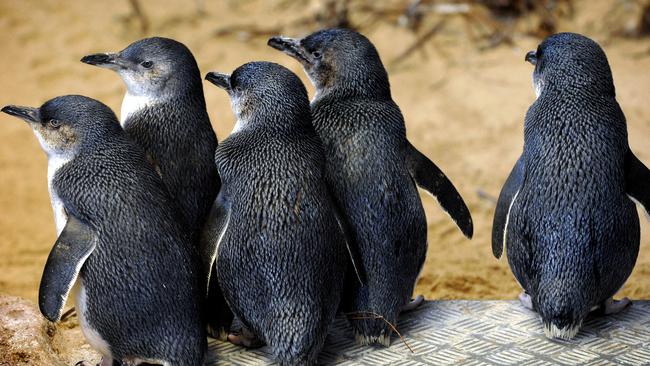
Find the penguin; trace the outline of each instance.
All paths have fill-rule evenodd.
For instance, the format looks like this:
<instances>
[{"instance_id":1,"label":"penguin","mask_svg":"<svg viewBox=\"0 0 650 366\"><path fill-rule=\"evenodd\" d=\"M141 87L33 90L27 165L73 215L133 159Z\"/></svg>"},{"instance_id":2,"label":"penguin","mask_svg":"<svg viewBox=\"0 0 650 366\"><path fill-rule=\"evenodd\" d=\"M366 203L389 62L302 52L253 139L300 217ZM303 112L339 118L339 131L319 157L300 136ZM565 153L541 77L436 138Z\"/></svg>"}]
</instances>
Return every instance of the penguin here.
<instances>
[{"instance_id":1,"label":"penguin","mask_svg":"<svg viewBox=\"0 0 650 366\"><path fill-rule=\"evenodd\" d=\"M202 253L210 246L204 240L210 229L204 227L219 189L220 181L214 160L214 156L218 142L207 113L200 72L192 53L183 43L167 38L153 37L136 41L118 53L99 53L83 57L80 62L117 71L128 88L122 103L120 123L130 137L145 149L148 159L155 167L182 212L191 233L192 240ZM221 309L219 313L209 312L208 331L213 338L224 339L232 320L232 315L226 306L218 285L209 282L208 307ZM211 270L204 258L204 272L208 274Z\"/></svg>"},{"instance_id":2,"label":"penguin","mask_svg":"<svg viewBox=\"0 0 650 366\"><path fill-rule=\"evenodd\" d=\"M219 144L215 157L222 181L222 188L215 202L214 258L218 280L228 305L245 326L240 335L230 334L229 339L235 344L250 345L254 336L267 345L281 364L314 364L325 340L329 326L336 314L343 284L347 260L345 242L325 179L324 151L312 125L306 89L297 76L278 64L266 62L251 62L240 66L230 75L214 72L208 73L205 79L228 92L237 122L230 136Z\"/></svg>"},{"instance_id":3,"label":"penguin","mask_svg":"<svg viewBox=\"0 0 650 366\"><path fill-rule=\"evenodd\" d=\"M24 119L33 130L48 158L48 183L58 236L45 264L38 295L40 312L51 322L59 321L70 291L76 293L76 307L83 333L89 344L103 355L101 366L150 364L195 366L202 364L207 345L202 301L196 301L206 295L197 249L192 244L173 201L160 178L146 158L145 152L124 133L112 111L99 101L79 95L69 95L51 99L38 108L5 105L1 112ZM82 360L79 365L90 365Z\"/></svg>"},{"instance_id":4,"label":"penguin","mask_svg":"<svg viewBox=\"0 0 650 366\"><path fill-rule=\"evenodd\" d=\"M409 301L427 252L427 224L417 185L434 196L468 238L472 237L473 225L469 210L451 182L440 169L407 140L404 119L398 106L392 99L387 73L373 44L362 34L346 29L324 29L300 39L273 37L268 41L268 45L287 54L300 62L316 90L311 106L314 127L323 143L326 155L326 178L334 193L336 203L342 208L343 218L349 228L348 240L359 255L364 284L349 280L350 288L344 296L348 315L357 343L364 345L373 344L388 346L393 327L401 310L414 307Z\"/></svg>"},{"instance_id":5,"label":"penguin","mask_svg":"<svg viewBox=\"0 0 650 366\"><path fill-rule=\"evenodd\" d=\"M130 137L144 148L151 162L155 166L173 197L178 203L194 238L198 239L220 185L218 174L213 159L217 144L217 140L207 113L199 68L191 52L183 43L167 38L153 37L136 41L118 53L99 53L83 57L80 62L116 71L126 84L127 90L122 103L120 123Z\"/></svg>"},{"instance_id":6,"label":"penguin","mask_svg":"<svg viewBox=\"0 0 650 366\"><path fill-rule=\"evenodd\" d=\"M586 315L596 309L605 314L618 313L631 303L627 298L615 302L613 297L631 274L639 251L640 237L639 219L632 198L650 210L650 172L629 148L625 116L616 100L612 74L605 53L597 43L587 37L573 33L560 33L547 37L537 49L526 54L525 60L535 66L532 79L537 97L525 116L523 151L501 190L493 222L492 249L495 257L500 258L507 246L507 258L513 274L524 290L519 297L523 305L538 312L547 338L571 339L577 334Z\"/></svg>"}]
</instances>

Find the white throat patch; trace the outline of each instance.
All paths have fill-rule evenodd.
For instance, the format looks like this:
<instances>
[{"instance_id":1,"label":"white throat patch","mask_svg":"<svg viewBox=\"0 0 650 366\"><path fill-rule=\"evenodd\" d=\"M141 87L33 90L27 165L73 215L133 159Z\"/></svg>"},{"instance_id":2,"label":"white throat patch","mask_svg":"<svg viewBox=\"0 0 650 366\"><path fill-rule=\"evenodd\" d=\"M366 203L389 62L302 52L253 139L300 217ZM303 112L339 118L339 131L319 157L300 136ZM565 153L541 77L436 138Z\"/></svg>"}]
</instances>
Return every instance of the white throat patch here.
<instances>
[{"instance_id":1,"label":"white throat patch","mask_svg":"<svg viewBox=\"0 0 650 366\"><path fill-rule=\"evenodd\" d=\"M52 184L53 179L56 173L62 166L71 161L74 156L73 154L63 154L58 152L52 151L50 147L48 146L39 133L35 132L35 134L41 145L48 157L48 191L50 195L52 210L53 208L57 236L61 233L67 223L67 215L64 206Z\"/></svg>"},{"instance_id":2,"label":"white throat patch","mask_svg":"<svg viewBox=\"0 0 650 366\"><path fill-rule=\"evenodd\" d=\"M120 124L124 129L125 124L129 117L141 110L148 107L156 104L160 102L160 99L144 95L134 95L127 91L124 97L121 108L120 119Z\"/></svg>"},{"instance_id":3,"label":"white throat patch","mask_svg":"<svg viewBox=\"0 0 650 366\"><path fill-rule=\"evenodd\" d=\"M533 75L533 80L532 82L534 90L535 90L536 98L539 98L542 92L542 82L538 79L537 81Z\"/></svg>"},{"instance_id":4,"label":"white throat patch","mask_svg":"<svg viewBox=\"0 0 650 366\"><path fill-rule=\"evenodd\" d=\"M236 117L236 123L231 132L231 135L236 133L244 129L248 122L242 117L242 109L240 105L240 98L235 96L231 96L231 107Z\"/></svg>"}]
</instances>

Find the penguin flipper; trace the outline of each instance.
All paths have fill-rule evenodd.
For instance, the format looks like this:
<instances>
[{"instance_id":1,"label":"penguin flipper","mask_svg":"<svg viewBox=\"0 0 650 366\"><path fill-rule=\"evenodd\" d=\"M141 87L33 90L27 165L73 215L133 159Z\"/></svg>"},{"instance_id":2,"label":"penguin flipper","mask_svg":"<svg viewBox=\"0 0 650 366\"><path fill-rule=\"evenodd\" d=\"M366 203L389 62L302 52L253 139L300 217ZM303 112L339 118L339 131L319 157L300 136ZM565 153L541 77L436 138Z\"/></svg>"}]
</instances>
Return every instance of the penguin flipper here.
<instances>
[{"instance_id":1,"label":"penguin flipper","mask_svg":"<svg viewBox=\"0 0 650 366\"><path fill-rule=\"evenodd\" d=\"M436 198L443 210L449 214L465 236L471 239L473 235L473 222L470 212L462 198L451 182L437 166L407 141L407 162L409 171L412 177L419 186L424 189Z\"/></svg>"},{"instance_id":2,"label":"penguin flipper","mask_svg":"<svg viewBox=\"0 0 650 366\"><path fill-rule=\"evenodd\" d=\"M224 196L223 191L221 191L215 200L206 221L201 237L201 257L204 262L204 266L207 276L207 284L209 285L214 263L216 262L217 250L220 242L223 238L229 223L230 215L229 205Z\"/></svg>"},{"instance_id":3,"label":"penguin flipper","mask_svg":"<svg viewBox=\"0 0 650 366\"><path fill-rule=\"evenodd\" d=\"M492 237L492 248L493 254L498 260L502 255L506 239L505 235L507 227L511 206L518 193L523 181L524 173L524 168L523 157L520 157L513 168L503 187L499 196L493 222Z\"/></svg>"},{"instance_id":4,"label":"penguin flipper","mask_svg":"<svg viewBox=\"0 0 650 366\"><path fill-rule=\"evenodd\" d=\"M352 266L359 282L362 287L365 283L365 274L361 265L361 256L358 251L358 246L354 240L354 235L349 223L345 217L341 208L333 197L336 197L332 193L330 188L328 185L328 191L332 204L335 217L344 236L346 246Z\"/></svg>"},{"instance_id":5,"label":"penguin flipper","mask_svg":"<svg viewBox=\"0 0 650 366\"><path fill-rule=\"evenodd\" d=\"M231 328L234 316L224 296L218 281L217 276L212 276L208 282L208 290L206 302L207 304L207 327L208 335L214 338L222 341L226 341ZM213 271L216 271L216 264L213 264Z\"/></svg>"},{"instance_id":6,"label":"penguin flipper","mask_svg":"<svg viewBox=\"0 0 650 366\"><path fill-rule=\"evenodd\" d=\"M650 216L650 170L635 156L631 150L629 150L626 156L625 163L625 170L626 190L627 194L633 198L642 205L648 214Z\"/></svg>"},{"instance_id":7,"label":"penguin flipper","mask_svg":"<svg viewBox=\"0 0 650 366\"><path fill-rule=\"evenodd\" d=\"M220 192L214 202L205 224L202 232L200 245L201 251L201 257L204 262L204 267L207 278L207 292L206 303L209 310L207 316L207 322L208 334L214 338L225 341L227 337L233 318L233 314L226 301L217 279L217 277L212 275L216 270L216 259L219 243L223 238L229 223L230 215L229 205L224 196L223 192Z\"/></svg>"},{"instance_id":8,"label":"penguin flipper","mask_svg":"<svg viewBox=\"0 0 650 366\"><path fill-rule=\"evenodd\" d=\"M39 294L39 307L43 315L49 320L54 322L59 320L71 289L74 284L85 261L96 247L98 238L95 232L88 226L70 214L67 223L54 245L48 257L40 283Z\"/></svg>"}]
</instances>

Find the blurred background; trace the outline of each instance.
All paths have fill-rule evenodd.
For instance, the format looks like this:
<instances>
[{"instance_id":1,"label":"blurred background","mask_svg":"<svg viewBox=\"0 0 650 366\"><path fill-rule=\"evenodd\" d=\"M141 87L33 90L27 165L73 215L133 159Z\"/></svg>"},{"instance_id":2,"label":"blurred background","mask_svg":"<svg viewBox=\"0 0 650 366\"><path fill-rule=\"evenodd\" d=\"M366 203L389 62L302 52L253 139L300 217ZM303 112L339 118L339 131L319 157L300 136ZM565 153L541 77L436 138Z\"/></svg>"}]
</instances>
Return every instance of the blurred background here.
<instances>
[{"instance_id":1,"label":"blurred background","mask_svg":"<svg viewBox=\"0 0 650 366\"><path fill-rule=\"evenodd\" d=\"M156 35L170 37L185 43L194 53L203 74L209 71L231 72L235 67L252 60L269 60L283 64L300 76L313 96L313 89L296 61L266 46L267 39L273 35L301 36L324 27L341 26L352 27L364 33L375 44L389 72L393 96L405 115L408 137L415 146L438 164L455 184L470 207L475 223L475 238L467 241L429 195L422 195L428 219L429 253L415 292L437 299L513 299L519 291L505 260L497 261L491 254L490 240L493 212L500 189L522 149L524 113L535 98L531 83L532 66L524 62L524 55L549 34L560 31L580 32L598 41L608 55L618 93L617 97L627 117L630 145L640 159L650 165L650 1L614 0L583 1L479 0L416 1L324 0L297 1L123 0L108 1L0 0L0 105L17 104L36 106L57 95L81 94L101 100L118 113L125 88L117 74L80 63L79 58L90 53L121 50L136 39ZM47 160L28 126L2 113L0 117L0 293L22 296L35 301L44 263L56 236L46 182ZM650 299L650 222L642 217L642 245L637 267L620 295ZM205 94L212 123L220 140L227 138L235 122L226 93L204 82Z\"/></svg>"}]
</instances>

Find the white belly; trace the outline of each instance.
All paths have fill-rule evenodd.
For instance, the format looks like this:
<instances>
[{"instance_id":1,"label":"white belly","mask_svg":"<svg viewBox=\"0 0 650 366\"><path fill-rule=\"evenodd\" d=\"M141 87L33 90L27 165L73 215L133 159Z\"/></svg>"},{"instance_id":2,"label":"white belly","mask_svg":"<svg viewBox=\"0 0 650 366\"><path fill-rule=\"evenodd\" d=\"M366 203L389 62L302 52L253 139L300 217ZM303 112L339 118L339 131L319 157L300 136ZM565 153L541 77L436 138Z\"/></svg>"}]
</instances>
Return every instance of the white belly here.
<instances>
[{"instance_id":1,"label":"white belly","mask_svg":"<svg viewBox=\"0 0 650 366\"><path fill-rule=\"evenodd\" d=\"M87 297L86 290L84 286L82 277L78 277L77 283L74 287L77 289L76 300L76 310L82 331L89 344L106 358L112 359L112 354L110 350L110 346L108 344L96 330L89 324L87 315L88 309Z\"/></svg>"}]
</instances>

